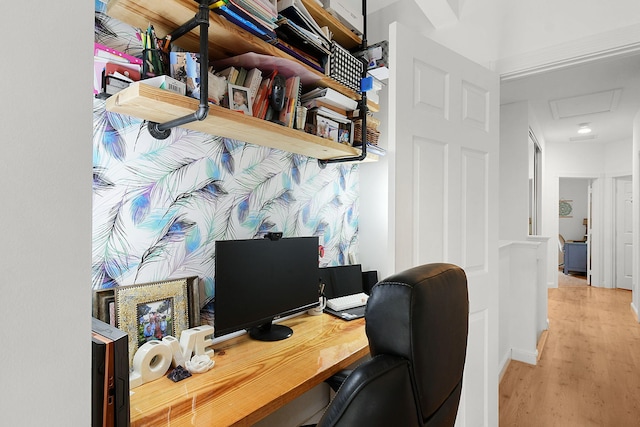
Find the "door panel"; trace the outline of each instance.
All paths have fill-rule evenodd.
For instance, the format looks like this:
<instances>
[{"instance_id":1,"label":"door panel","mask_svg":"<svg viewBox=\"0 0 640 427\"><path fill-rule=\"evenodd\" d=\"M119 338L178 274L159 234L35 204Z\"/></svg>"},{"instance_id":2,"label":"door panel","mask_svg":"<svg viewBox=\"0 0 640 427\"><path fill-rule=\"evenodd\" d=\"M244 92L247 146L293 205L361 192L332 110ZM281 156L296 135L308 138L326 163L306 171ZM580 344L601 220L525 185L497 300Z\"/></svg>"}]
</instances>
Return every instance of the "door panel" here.
<instances>
[{"instance_id":1,"label":"door panel","mask_svg":"<svg viewBox=\"0 0 640 427\"><path fill-rule=\"evenodd\" d=\"M414 227L417 237L414 242L414 258L411 264L418 265L422 259L445 259L448 235L447 231L447 201L445 189L447 185L446 165L447 161L447 145L441 142L417 137L414 140L414 160L412 181L414 190L413 198L416 202L416 211L413 216L415 222Z\"/></svg>"},{"instance_id":2,"label":"door panel","mask_svg":"<svg viewBox=\"0 0 640 427\"><path fill-rule=\"evenodd\" d=\"M457 422L458 426L496 426L498 422L498 181L499 78L496 74L397 23L390 25L390 63L391 77L389 81L390 147L394 147L395 164L390 169L395 175L389 182L395 182L393 197L396 271L429 262L450 262L460 266L467 272L470 304L470 326L463 392Z\"/></svg>"}]
</instances>

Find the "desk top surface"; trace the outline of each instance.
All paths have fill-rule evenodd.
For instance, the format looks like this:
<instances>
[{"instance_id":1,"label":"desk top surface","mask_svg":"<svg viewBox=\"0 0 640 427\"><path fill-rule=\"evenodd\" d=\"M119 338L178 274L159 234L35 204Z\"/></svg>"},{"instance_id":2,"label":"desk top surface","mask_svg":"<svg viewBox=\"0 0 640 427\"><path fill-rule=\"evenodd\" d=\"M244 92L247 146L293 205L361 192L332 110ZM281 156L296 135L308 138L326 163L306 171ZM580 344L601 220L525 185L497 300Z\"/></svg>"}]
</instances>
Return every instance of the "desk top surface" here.
<instances>
[{"instance_id":1,"label":"desk top surface","mask_svg":"<svg viewBox=\"0 0 640 427\"><path fill-rule=\"evenodd\" d=\"M251 425L325 380L368 354L368 341L365 333L364 318L347 322L330 315L311 316L304 314L281 323L294 329L291 338L274 342L255 341L244 335L214 345L215 353L213 357L215 365L208 373L194 375L176 384L165 377L133 389L131 396L131 426L205 426Z\"/></svg>"}]
</instances>

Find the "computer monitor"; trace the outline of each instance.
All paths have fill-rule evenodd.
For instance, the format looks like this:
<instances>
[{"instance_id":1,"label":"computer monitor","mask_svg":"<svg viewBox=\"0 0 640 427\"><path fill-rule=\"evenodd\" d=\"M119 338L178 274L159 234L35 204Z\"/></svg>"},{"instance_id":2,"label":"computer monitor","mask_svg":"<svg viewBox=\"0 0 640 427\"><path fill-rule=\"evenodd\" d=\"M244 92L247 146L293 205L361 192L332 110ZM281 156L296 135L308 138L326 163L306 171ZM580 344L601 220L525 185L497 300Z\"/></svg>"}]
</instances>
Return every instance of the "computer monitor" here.
<instances>
[{"instance_id":1,"label":"computer monitor","mask_svg":"<svg viewBox=\"0 0 640 427\"><path fill-rule=\"evenodd\" d=\"M320 275L320 281L325 284L324 293L327 298L333 298L363 292L363 282L361 266L359 263L354 265L348 265L324 267L319 269Z\"/></svg>"},{"instance_id":2,"label":"computer monitor","mask_svg":"<svg viewBox=\"0 0 640 427\"><path fill-rule=\"evenodd\" d=\"M295 238L237 240L215 241L215 258L214 336L220 336L246 329L252 338L265 341L273 341L288 338L293 332L289 327L271 323L275 319L309 309L318 305L318 237L293 237Z\"/></svg>"}]
</instances>

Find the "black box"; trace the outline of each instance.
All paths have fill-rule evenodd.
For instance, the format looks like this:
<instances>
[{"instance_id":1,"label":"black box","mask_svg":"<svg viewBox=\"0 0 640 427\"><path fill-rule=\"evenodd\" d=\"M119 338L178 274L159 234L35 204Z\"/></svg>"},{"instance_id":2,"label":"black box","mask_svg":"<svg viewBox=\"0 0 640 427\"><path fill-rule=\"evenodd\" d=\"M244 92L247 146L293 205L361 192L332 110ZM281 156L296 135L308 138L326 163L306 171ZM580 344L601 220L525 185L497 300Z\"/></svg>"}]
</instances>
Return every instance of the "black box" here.
<instances>
[{"instance_id":1,"label":"black box","mask_svg":"<svg viewBox=\"0 0 640 427\"><path fill-rule=\"evenodd\" d=\"M129 374L128 335L122 331L110 325L95 318L92 319L92 427L130 427Z\"/></svg>"}]
</instances>

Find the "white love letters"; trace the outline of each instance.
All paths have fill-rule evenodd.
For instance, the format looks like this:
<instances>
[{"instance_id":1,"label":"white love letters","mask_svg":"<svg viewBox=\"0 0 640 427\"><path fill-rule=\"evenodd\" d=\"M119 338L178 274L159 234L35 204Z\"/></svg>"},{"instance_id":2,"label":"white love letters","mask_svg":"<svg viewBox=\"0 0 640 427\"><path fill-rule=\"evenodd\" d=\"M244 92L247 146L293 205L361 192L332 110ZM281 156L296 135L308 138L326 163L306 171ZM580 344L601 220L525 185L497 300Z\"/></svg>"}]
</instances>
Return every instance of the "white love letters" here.
<instances>
[{"instance_id":1,"label":"white love letters","mask_svg":"<svg viewBox=\"0 0 640 427\"><path fill-rule=\"evenodd\" d=\"M209 325L204 325L182 331L180 341L171 336L164 337L161 341L149 341L138 348L133 359L133 369L130 375L130 388L134 388L148 382L153 381L163 376L171 365L185 367L187 362L191 360L192 354L201 360L202 356L212 357L214 353L212 346L214 328ZM202 362L200 362L196 373L204 372ZM204 364L210 369L213 365L213 361L209 364Z\"/></svg>"}]
</instances>

